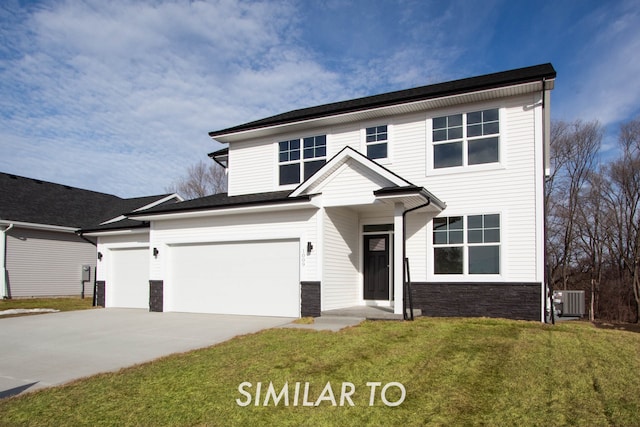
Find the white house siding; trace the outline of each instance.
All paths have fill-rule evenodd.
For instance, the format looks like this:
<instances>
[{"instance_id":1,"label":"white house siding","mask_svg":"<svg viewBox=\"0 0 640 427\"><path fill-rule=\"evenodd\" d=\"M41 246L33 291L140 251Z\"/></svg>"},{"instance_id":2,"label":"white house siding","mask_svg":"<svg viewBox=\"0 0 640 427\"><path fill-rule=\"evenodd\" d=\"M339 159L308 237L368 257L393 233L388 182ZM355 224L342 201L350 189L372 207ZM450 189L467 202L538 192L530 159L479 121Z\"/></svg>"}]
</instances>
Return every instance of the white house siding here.
<instances>
[{"instance_id":1,"label":"white house siding","mask_svg":"<svg viewBox=\"0 0 640 427\"><path fill-rule=\"evenodd\" d=\"M381 188L392 185L391 182L374 173L357 162L353 160L348 160L334 175L330 180L316 190L323 193L323 202L324 206L344 206L364 204L370 204L374 202L375 197L373 192Z\"/></svg>"},{"instance_id":2,"label":"white house siding","mask_svg":"<svg viewBox=\"0 0 640 427\"><path fill-rule=\"evenodd\" d=\"M426 264L428 244L427 224L432 220L434 214L418 213L409 213L406 217L407 224L406 225L406 255L409 260L411 281L426 281L427 275L427 264Z\"/></svg>"},{"instance_id":3,"label":"white house siding","mask_svg":"<svg viewBox=\"0 0 640 427\"><path fill-rule=\"evenodd\" d=\"M501 150L502 161L500 167L489 170L467 171L456 173L442 173L431 175L415 183L424 186L446 202L447 207L441 216L501 213L501 280L513 282L526 282L541 281L536 262L539 249L536 237L537 222L541 215L542 206L536 203L536 185L543 177L537 175L534 161L536 157L534 117L535 109L540 107L530 107L534 100L532 96L509 99L498 104L486 104L478 107L489 108L493 105L505 106L501 118ZM460 278L444 277L436 278L428 272L427 280L457 280ZM432 250L427 252L427 266L432 265ZM483 277L470 277L463 280L485 281ZM430 223L426 233L428 241L431 228ZM476 107L466 107L463 111L469 111Z\"/></svg>"},{"instance_id":4,"label":"white house siding","mask_svg":"<svg viewBox=\"0 0 640 427\"><path fill-rule=\"evenodd\" d=\"M498 280L516 282L542 281L541 256L541 226L541 202L540 193L542 176L533 159L541 158L542 143L535 140L535 114L539 114L541 107L538 102L539 94L527 94L479 103L396 116L371 122L359 122L311 132L327 134L327 154L329 158L348 145L359 151L364 152L362 129L367 126L388 123L392 128L389 151L392 158L380 162L387 168L416 185L423 186L447 204L442 216L501 213L502 238L501 265L502 273ZM431 118L448 114L474 111L497 107L501 108L501 164L497 167L488 165L471 170L453 171L442 170L436 171L428 170L427 166L431 153ZM230 151L232 175L229 191L236 194L277 190L277 140L305 135L284 135L267 140L232 143ZM408 252L412 261L412 279L424 281L460 280L467 281L487 281L485 277L433 277L432 270L431 226L429 221L425 229L417 229L408 240ZM353 167L345 167L340 174L322 187L324 206L356 204L365 201L354 199L354 190L359 187L368 190L383 186L382 182L366 182L365 176Z\"/></svg>"},{"instance_id":5,"label":"white house siding","mask_svg":"<svg viewBox=\"0 0 640 427\"><path fill-rule=\"evenodd\" d=\"M273 212L249 213L195 218L154 221L151 233L151 247L159 248L159 254L157 258L152 258L150 269L151 280L165 280L170 275L168 260L162 253L167 253L170 245L206 243L219 243L290 239L300 240L300 281L316 281L320 280L317 274L317 250L307 254L306 249L306 242L312 242L315 247L318 240L316 218L317 209L304 209L300 210ZM252 260L238 259L238 269L243 267Z\"/></svg>"},{"instance_id":6,"label":"white house siding","mask_svg":"<svg viewBox=\"0 0 640 427\"><path fill-rule=\"evenodd\" d=\"M85 296L91 296L93 292L93 282L96 260L96 247L80 238L74 234L14 227L7 232L6 263L9 291L9 296L16 297L75 296L80 296L82 291L81 272L82 265L90 265L92 270L91 281L84 284Z\"/></svg>"},{"instance_id":7,"label":"white house siding","mask_svg":"<svg viewBox=\"0 0 640 427\"><path fill-rule=\"evenodd\" d=\"M264 140L256 139L249 141L245 141L231 144L229 148L229 160L228 195L235 195L268 192L277 190L278 168L277 148L274 144L278 141L272 140Z\"/></svg>"},{"instance_id":8,"label":"white house siding","mask_svg":"<svg viewBox=\"0 0 640 427\"><path fill-rule=\"evenodd\" d=\"M333 127L330 131L331 138L329 140L327 151L328 160L329 159L334 156L347 146L350 146L360 152L361 128L360 124L349 124L349 125Z\"/></svg>"},{"instance_id":9,"label":"white house siding","mask_svg":"<svg viewBox=\"0 0 640 427\"><path fill-rule=\"evenodd\" d=\"M329 310L357 305L361 297L359 267L359 218L357 213L347 208L325 208L324 226L323 273L321 298L322 298L322 310Z\"/></svg>"}]
</instances>

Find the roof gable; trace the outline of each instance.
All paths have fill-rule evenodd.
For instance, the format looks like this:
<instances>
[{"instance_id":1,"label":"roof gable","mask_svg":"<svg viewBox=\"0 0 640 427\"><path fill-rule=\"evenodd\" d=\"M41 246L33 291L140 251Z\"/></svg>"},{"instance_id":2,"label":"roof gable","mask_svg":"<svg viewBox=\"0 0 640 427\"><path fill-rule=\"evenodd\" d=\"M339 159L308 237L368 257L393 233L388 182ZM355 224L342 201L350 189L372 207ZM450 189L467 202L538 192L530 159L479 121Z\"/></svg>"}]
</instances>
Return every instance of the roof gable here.
<instances>
[{"instance_id":1,"label":"roof gable","mask_svg":"<svg viewBox=\"0 0 640 427\"><path fill-rule=\"evenodd\" d=\"M352 182L367 182L375 183L377 188L388 187L396 187L413 186L413 184L380 165L349 146L347 146L331 159L319 170L307 180L301 184L291 193L290 197L294 197L306 194L313 194L319 192L325 186L335 180L340 180L340 177L350 179L344 175L350 173ZM357 178L353 181L353 176L359 175L361 179ZM348 168L349 172L345 172Z\"/></svg>"}]
</instances>

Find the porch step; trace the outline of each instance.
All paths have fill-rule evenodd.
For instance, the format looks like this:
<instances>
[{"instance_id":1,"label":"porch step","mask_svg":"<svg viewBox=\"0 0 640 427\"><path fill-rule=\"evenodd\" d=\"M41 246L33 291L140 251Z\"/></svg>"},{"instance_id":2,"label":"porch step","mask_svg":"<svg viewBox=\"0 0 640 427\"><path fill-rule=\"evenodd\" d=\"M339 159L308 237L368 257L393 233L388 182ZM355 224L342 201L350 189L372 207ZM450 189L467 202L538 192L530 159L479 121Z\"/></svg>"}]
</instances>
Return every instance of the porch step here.
<instances>
[{"instance_id":1,"label":"porch step","mask_svg":"<svg viewBox=\"0 0 640 427\"><path fill-rule=\"evenodd\" d=\"M330 316L335 317L357 317L372 320L403 320L403 314L395 314L391 308L387 307L359 306L355 306L353 307L324 311L321 313L321 317L326 317ZM413 309L414 318L421 316L421 309Z\"/></svg>"}]
</instances>

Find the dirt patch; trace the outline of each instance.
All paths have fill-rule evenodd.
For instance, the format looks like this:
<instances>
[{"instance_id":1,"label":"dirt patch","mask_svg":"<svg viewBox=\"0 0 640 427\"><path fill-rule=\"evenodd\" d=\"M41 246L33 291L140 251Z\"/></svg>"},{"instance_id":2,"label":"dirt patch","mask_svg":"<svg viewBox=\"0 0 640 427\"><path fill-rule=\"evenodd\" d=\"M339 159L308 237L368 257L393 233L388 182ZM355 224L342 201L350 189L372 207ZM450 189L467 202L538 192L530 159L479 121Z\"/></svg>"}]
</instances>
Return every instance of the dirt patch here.
<instances>
[{"instance_id":1,"label":"dirt patch","mask_svg":"<svg viewBox=\"0 0 640 427\"><path fill-rule=\"evenodd\" d=\"M622 330L631 332L640 333L640 324L634 323L636 324L626 323L619 323L597 322L593 322L594 326L604 329L609 329Z\"/></svg>"}]
</instances>

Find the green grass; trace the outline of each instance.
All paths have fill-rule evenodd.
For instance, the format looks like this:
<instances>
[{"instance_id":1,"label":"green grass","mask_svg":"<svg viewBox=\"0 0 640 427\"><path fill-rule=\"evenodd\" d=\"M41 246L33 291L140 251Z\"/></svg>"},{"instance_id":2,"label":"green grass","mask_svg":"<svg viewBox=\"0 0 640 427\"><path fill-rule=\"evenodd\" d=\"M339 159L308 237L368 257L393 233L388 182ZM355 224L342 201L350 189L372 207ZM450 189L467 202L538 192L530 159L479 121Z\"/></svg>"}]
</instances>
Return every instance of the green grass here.
<instances>
[{"instance_id":1,"label":"green grass","mask_svg":"<svg viewBox=\"0 0 640 427\"><path fill-rule=\"evenodd\" d=\"M92 297L82 299L78 297L74 298L40 298L18 299L14 299L0 300L0 311L12 309L25 309L44 308L55 309L61 311L68 311L88 309L92 309Z\"/></svg>"},{"instance_id":2,"label":"green grass","mask_svg":"<svg viewBox=\"0 0 640 427\"><path fill-rule=\"evenodd\" d=\"M96 376L67 385L0 401L0 425L222 425L262 426L281 425L359 426L364 425L443 426L474 425L507 426L523 425L640 426L640 334L597 329L586 323L568 323L552 326L535 323L488 319L421 319L411 322L370 322L336 333L294 329L275 329L240 337L214 347L165 358L115 373ZM279 392L285 382L289 382L292 400L295 382L310 382L310 401L315 401L327 382L331 382L338 403L342 382L354 383L353 406L333 406L326 401L315 407L273 405L240 407L235 399L246 399L237 389L244 380L252 383L252 392L260 381L264 390L271 381ZM369 389L366 382L400 382L406 388L406 398L398 407L387 407L378 396L373 406L369 406ZM386 397L391 402L399 399L399 389L391 387Z\"/></svg>"}]
</instances>

